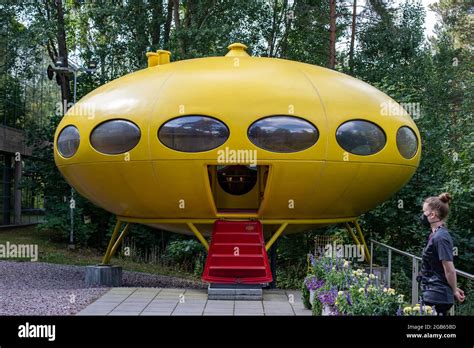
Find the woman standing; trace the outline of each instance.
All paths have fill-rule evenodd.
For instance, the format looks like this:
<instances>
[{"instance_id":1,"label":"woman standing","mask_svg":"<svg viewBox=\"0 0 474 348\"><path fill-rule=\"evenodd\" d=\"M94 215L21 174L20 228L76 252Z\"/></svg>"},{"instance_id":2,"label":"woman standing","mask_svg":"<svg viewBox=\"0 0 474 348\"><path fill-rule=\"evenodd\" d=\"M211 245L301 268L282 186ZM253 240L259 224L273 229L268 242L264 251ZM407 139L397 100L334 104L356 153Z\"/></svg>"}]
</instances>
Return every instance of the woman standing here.
<instances>
[{"instance_id":1,"label":"woman standing","mask_svg":"<svg viewBox=\"0 0 474 348\"><path fill-rule=\"evenodd\" d=\"M422 214L420 220L423 226L431 229L431 233L428 238L428 242L426 246L423 250L422 261L422 270L423 300L425 305L433 306L438 314L445 316L454 303L454 297L460 302L463 302L465 298L464 292L457 287L457 282L456 271L453 262L453 243L449 232L445 225L445 221L449 212L449 204L452 199L449 193L443 193L438 196L429 197L424 201Z\"/></svg>"}]
</instances>

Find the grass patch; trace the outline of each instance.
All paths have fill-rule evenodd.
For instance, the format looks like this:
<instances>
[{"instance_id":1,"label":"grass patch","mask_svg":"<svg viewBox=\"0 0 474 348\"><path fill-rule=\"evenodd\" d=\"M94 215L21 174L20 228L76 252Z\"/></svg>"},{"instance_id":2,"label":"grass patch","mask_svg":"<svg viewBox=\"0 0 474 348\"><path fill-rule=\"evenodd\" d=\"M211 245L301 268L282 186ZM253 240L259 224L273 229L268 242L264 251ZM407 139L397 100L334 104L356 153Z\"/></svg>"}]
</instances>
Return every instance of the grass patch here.
<instances>
[{"instance_id":1,"label":"grass patch","mask_svg":"<svg viewBox=\"0 0 474 348\"><path fill-rule=\"evenodd\" d=\"M0 244L6 244L7 241L11 244L38 244L38 262L84 266L97 264L101 263L105 251L101 251L91 248L85 248L77 247L73 250L69 249L67 243L65 243L61 234L55 231L37 231L35 226L7 229L0 229ZM136 262L130 259L117 257L113 257L110 262L115 265L121 266L124 270L179 277L185 279L199 281L199 277L176 268L159 264L144 263ZM7 259L10 261L22 261L18 259Z\"/></svg>"}]
</instances>

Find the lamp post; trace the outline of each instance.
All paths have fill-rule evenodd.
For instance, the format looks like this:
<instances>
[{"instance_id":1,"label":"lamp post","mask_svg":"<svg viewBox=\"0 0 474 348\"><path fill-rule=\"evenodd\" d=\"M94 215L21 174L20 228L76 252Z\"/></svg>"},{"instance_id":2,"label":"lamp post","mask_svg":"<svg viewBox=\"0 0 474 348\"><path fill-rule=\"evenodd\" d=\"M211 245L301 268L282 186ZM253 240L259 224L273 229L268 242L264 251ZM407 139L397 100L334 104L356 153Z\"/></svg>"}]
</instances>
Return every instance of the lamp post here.
<instances>
[{"instance_id":1,"label":"lamp post","mask_svg":"<svg viewBox=\"0 0 474 348\"><path fill-rule=\"evenodd\" d=\"M58 57L55 63L55 67L50 69L58 73L73 73L73 103L75 106L77 99L77 75L79 71L84 72L90 74L94 73L97 67L95 61L90 62L87 68L81 67L75 64L68 59L68 63L66 67L65 65L63 57ZM74 190L71 186L71 197L69 202L70 212L70 226L69 247L74 249L74 213L75 205L74 194ZM53 75L49 74L50 67L48 67L48 74L51 80Z\"/></svg>"}]
</instances>

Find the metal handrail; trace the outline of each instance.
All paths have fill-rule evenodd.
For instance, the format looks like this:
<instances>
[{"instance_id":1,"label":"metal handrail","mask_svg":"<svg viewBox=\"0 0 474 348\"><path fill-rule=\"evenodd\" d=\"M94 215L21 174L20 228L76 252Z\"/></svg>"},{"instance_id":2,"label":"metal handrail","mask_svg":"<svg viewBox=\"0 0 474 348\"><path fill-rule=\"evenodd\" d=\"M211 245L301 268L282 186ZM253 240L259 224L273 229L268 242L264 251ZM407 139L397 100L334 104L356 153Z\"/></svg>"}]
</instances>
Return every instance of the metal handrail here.
<instances>
[{"instance_id":1,"label":"metal handrail","mask_svg":"<svg viewBox=\"0 0 474 348\"><path fill-rule=\"evenodd\" d=\"M419 274L419 262L423 259L420 257L415 255L401 250L380 242L374 240L370 240L371 243L370 248L370 272L372 275L373 265L373 247L374 243L388 249L387 285L390 287L391 281L391 269L392 251L411 258L412 260L412 292L411 290L412 298L412 305L418 304L418 283L417 278ZM460 270L455 269L457 274L470 280L474 280L474 275ZM451 314L454 315L454 305L451 309Z\"/></svg>"},{"instance_id":2,"label":"metal handrail","mask_svg":"<svg viewBox=\"0 0 474 348\"><path fill-rule=\"evenodd\" d=\"M420 261L423 259L420 257L409 253L390 246L386 244L372 240L371 239L371 243L374 243L382 246L386 248L394 251L400 254L407 256L411 258L415 258L416 260ZM456 273L461 276L462 276L471 280L474 280L474 275L467 272L456 269ZM372 259L371 261L371 266L372 264Z\"/></svg>"}]
</instances>

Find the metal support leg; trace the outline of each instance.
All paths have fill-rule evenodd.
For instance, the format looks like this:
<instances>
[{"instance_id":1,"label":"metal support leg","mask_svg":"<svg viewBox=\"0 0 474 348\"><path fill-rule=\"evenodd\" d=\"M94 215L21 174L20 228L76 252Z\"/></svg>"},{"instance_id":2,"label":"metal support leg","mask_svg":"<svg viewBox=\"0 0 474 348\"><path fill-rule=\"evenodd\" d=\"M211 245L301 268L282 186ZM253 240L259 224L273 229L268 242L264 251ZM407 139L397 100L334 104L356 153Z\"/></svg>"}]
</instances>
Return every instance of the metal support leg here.
<instances>
[{"instance_id":1,"label":"metal support leg","mask_svg":"<svg viewBox=\"0 0 474 348\"><path fill-rule=\"evenodd\" d=\"M11 225L10 217L11 213L10 211L11 197L11 155L5 153L4 157L3 174L3 213L2 211L3 218L1 223L4 225Z\"/></svg>"},{"instance_id":2,"label":"metal support leg","mask_svg":"<svg viewBox=\"0 0 474 348\"><path fill-rule=\"evenodd\" d=\"M349 223L345 223L345 226L347 230L356 244L359 245L360 245L360 242L357 237L353 232L352 228Z\"/></svg>"},{"instance_id":3,"label":"metal support leg","mask_svg":"<svg viewBox=\"0 0 474 348\"><path fill-rule=\"evenodd\" d=\"M14 224L21 225L21 216L22 210L21 204L22 198L21 200L22 194L21 186L22 174L22 165L21 156L15 155L14 170Z\"/></svg>"},{"instance_id":4,"label":"metal support leg","mask_svg":"<svg viewBox=\"0 0 474 348\"><path fill-rule=\"evenodd\" d=\"M209 248L209 245L205 238L195 226L193 223L187 223L187 225L191 231L195 234L196 237L201 243L205 248L208 252Z\"/></svg>"},{"instance_id":5,"label":"metal support leg","mask_svg":"<svg viewBox=\"0 0 474 348\"><path fill-rule=\"evenodd\" d=\"M265 247L266 249L267 252L283 232L288 225L288 223L283 223L273 235L269 241L267 242Z\"/></svg>"},{"instance_id":6,"label":"metal support leg","mask_svg":"<svg viewBox=\"0 0 474 348\"><path fill-rule=\"evenodd\" d=\"M371 242L370 255L370 268L369 273L372 274L373 272L373 242Z\"/></svg>"},{"instance_id":7,"label":"metal support leg","mask_svg":"<svg viewBox=\"0 0 474 348\"><path fill-rule=\"evenodd\" d=\"M110 255L113 256L117 250L120 244L123 240L127 233L128 233L130 224L128 222L125 226L125 227L117 239L112 248Z\"/></svg>"},{"instance_id":8,"label":"metal support leg","mask_svg":"<svg viewBox=\"0 0 474 348\"><path fill-rule=\"evenodd\" d=\"M358 234L362 245L363 245L366 254L365 256L365 260L368 262L370 260L371 256L371 254L370 254L364 237L360 226L357 220L354 220L353 222L355 226L356 230Z\"/></svg>"},{"instance_id":9,"label":"metal support leg","mask_svg":"<svg viewBox=\"0 0 474 348\"><path fill-rule=\"evenodd\" d=\"M388 259L387 276L387 285L390 289L391 285L391 273L392 255L392 250L390 249L388 249Z\"/></svg>"},{"instance_id":10,"label":"metal support leg","mask_svg":"<svg viewBox=\"0 0 474 348\"><path fill-rule=\"evenodd\" d=\"M412 305L414 305L418 303L418 283L416 277L417 279L418 273L418 263L417 259L413 257L412 260Z\"/></svg>"},{"instance_id":11,"label":"metal support leg","mask_svg":"<svg viewBox=\"0 0 474 348\"><path fill-rule=\"evenodd\" d=\"M109 243L107 249L106 253L104 256L102 263L104 265L108 265L113 254L114 254L123 238L128 231L129 226L128 222L119 236L119 232L121 228L123 223L123 222L119 220L117 220L116 224Z\"/></svg>"}]
</instances>

